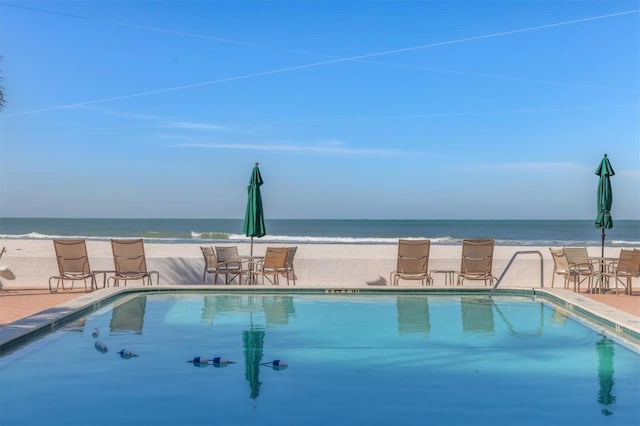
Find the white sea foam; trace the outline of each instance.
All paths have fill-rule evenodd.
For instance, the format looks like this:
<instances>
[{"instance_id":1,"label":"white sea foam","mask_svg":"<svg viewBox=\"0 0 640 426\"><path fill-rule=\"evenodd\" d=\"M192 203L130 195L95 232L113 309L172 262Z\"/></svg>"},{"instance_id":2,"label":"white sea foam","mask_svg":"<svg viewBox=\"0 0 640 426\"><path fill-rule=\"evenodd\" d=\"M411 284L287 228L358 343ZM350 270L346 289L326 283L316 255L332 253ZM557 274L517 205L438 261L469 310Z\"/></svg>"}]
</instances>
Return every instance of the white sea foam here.
<instances>
[{"instance_id":1,"label":"white sea foam","mask_svg":"<svg viewBox=\"0 0 640 426\"><path fill-rule=\"evenodd\" d=\"M34 232L26 234L0 234L0 238L13 239L106 239L104 238L97 237L79 236L67 236L59 235L45 234Z\"/></svg>"},{"instance_id":2,"label":"white sea foam","mask_svg":"<svg viewBox=\"0 0 640 426\"><path fill-rule=\"evenodd\" d=\"M204 243L208 242L243 243L248 243L251 239L243 234L218 232L202 232L190 231L180 235L158 232L146 232L135 235L92 236L78 235L61 235L32 232L24 234L0 234L0 239L83 239L91 241L107 241L111 239L141 238L149 242L169 244L178 243ZM274 235L267 235L253 240L260 243L283 244L397 244L398 237L364 237L330 236L275 235ZM538 240L520 239L496 239L496 245L505 246L600 246L600 240L598 239L582 240L545 239ZM433 245L458 245L462 243L462 238L456 238L449 236L441 236L439 237L399 237L405 239L430 239ZM604 243L608 246L625 247L640 247L640 241L608 240Z\"/></svg>"},{"instance_id":3,"label":"white sea foam","mask_svg":"<svg viewBox=\"0 0 640 426\"><path fill-rule=\"evenodd\" d=\"M254 241L269 243L296 243L305 244L303 243L316 244L396 244L399 238L369 237L352 237L318 236L298 236L276 235L266 235L263 237L255 238ZM442 237L440 238L431 238L432 244L454 244L462 241L451 237ZM239 242L248 242L251 238L241 234L229 234L228 238L230 242L236 241ZM425 239L422 237L403 237L403 239L414 240Z\"/></svg>"},{"instance_id":4,"label":"white sea foam","mask_svg":"<svg viewBox=\"0 0 640 426\"><path fill-rule=\"evenodd\" d=\"M608 243L616 245L625 246L631 246L635 247L640 246L640 241L630 241L614 240L610 240L612 241L608 241ZM604 243L607 244L607 242Z\"/></svg>"}]
</instances>

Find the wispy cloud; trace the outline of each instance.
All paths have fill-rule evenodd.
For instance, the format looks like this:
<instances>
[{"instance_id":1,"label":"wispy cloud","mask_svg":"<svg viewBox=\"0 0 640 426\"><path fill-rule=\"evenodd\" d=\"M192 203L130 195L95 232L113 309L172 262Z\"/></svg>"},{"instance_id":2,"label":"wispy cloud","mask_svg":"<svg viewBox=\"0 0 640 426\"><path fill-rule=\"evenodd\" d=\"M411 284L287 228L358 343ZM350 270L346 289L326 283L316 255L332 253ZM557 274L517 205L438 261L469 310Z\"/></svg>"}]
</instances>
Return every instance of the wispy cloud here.
<instances>
[{"instance_id":1,"label":"wispy cloud","mask_svg":"<svg viewBox=\"0 0 640 426\"><path fill-rule=\"evenodd\" d=\"M516 162L494 163L480 163L469 165L460 165L459 167L466 170L479 170L510 171L534 172L538 173L565 172L569 170L574 171L583 171L589 169L586 165L582 164L567 162L548 162L542 161L540 162Z\"/></svg>"},{"instance_id":2,"label":"wispy cloud","mask_svg":"<svg viewBox=\"0 0 640 426\"><path fill-rule=\"evenodd\" d=\"M529 173L582 173L593 174L595 170L596 165L591 165L568 162L548 162L543 161L539 162L516 162L494 163L479 163L471 165L459 165L460 168L466 170L491 170L501 172L508 172L517 171ZM640 178L640 170L635 169L616 170L616 176L628 178Z\"/></svg>"},{"instance_id":3,"label":"wispy cloud","mask_svg":"<svg viewBox=\"0 0 640 426\"><path fill-rule=\"evenodd\" d=\"M73 109L82 110L92 111L108 115L127 119L138 120L157 120L160 119L156 116L147 114L137 113L131 113L123 112L105 108L92 105L77 105L69 107L69 109Z\"/></svg>"},{"instance_id":4,"label":"wispy cloud","mask_svg":"<svg viewBox=\"0 0 640 426\"><path fill-rule=\"evenodd\" d=\"M190 130L224 130L228 129L228 127L207 123L182 122L180 121L172 121L163 126L167 128L181 129Z\"/></svg>"},{"instance_id":5,"label":"wispy cloud","mask_svg":"<svg viewBox=\"0 0 640 426\"><path fill-rule=\"evenodd\" d=\"M513 170L540 171L569 170L567 169L583 169L587 167L581 164L566 162L508 162L506 163L500 163L491 165L491 167L498 169Z\"/></svg>"},{"instance_id":6,"label":"wispy cloud","mask_svg":"<svg viewBox=\"0 0 640 426\"><path fill-rule=\"evenodd\" d=\"M154 136L154 137L158 139L163 139L173 141L182 140L187 142L193 140L193 138L194 137L183 134L171 133L159 133Z\"/></svg>"},{"instance_id":7,"label":"wispy cloud","mask_svg":"<svg viewBox=\"0 0 640 426\"><path fill-rule=\"evenodd\" d=\"M634 178L639 179L640 179L640 170L636 169L634 170L616 170L616 174L621 176Z\"/></svg>"},{"instance_id":8,"label":"wispy cloud","mask_svg":"<svg viewBox=\"0 0 640 426\"><path fill-rule=\"evenodd\" d=\"M300 145L281 143L251 144L233 143L186 143L173 145L173 147L181 148L204 149L231 150L273 151L299 153L311 153L331 155L352 155L356 156L360 155L379 156L400 156L409 154L398 150L386 149L355 148L347 145L339 141L325 141L318 144L310 145Z\"/></svg>"}]
</instances>

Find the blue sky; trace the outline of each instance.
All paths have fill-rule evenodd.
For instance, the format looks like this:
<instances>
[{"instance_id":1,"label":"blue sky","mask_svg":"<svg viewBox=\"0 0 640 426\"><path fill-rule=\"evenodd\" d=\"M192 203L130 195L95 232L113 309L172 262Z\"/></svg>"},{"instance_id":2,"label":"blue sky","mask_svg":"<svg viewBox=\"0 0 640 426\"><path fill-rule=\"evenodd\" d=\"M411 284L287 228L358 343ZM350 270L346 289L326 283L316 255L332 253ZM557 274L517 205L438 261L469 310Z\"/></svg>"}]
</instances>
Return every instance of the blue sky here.
<instances>
[{"instance_id":1,"label":"blue sky","mask_svg":"<svg viewBox=\"0 0 640 426\"><path fill-rule=\"evenodd\" d=\"M0 113L0 217L86 217L243 218L246 201L246 187L254 161L259 161L264 183L262 190L267 218L556 219L594 219L596 214L596 167L606 151L613 165L614 219L640 219L640 1L481 1L19 1L1 0L0 5L0 67L7 104Z\"/></svg>"}]
</instances>

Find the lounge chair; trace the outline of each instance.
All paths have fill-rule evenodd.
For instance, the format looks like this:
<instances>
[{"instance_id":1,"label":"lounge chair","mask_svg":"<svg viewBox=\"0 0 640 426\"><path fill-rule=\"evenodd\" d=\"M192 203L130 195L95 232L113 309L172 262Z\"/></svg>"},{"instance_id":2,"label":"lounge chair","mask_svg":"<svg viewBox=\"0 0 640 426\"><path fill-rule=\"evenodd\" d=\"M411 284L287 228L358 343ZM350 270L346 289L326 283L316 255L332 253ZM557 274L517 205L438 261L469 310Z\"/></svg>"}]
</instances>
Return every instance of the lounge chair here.
<instances>
[{"instance_id":1,"label":"lounge chair","mask_svg":"<svg viewBox=\"0 0 640 426\"><path fill-rule=\"evenodd\" d=\"M590 292L592 288L592 280L594 276L594 266L589 257L588 252L586 247L565 247L564 250L567 260L571 269L577 276L574 286L574 292L577 283L577 290L579 293L581 284L585 281L587 281L588 287L587 291Z\"/></svg>"},{"instance_id":2,"label":"lounge chair","mask_svg":"<svg viewBox=\"0 0 640 426\"><path fill-rule=\"evenodd\" d=\"M579 276L579 274L577 270L572 269L563 248L549 248L551 254L554 262L554 267L551 286L553 287L554 285L555 276L558 275L562 276L564 280L564 288L568 289L570 280L574 282L574 292L576 289L577 283Z\"/></svg>"},{"instance_id":3,"label":"lounge chair","mask_svg":"<svg viewBox=\"0 0 640 426\"><path fill-rule=\"evenodd\" d=\"M119 281L124 281L125 285L128 280L141 280L143 285L147 283L152 286L152 277L156 275L156 284L159 285L159 273L156 271L148 271L146 263L146 258L144 248L144 243L142 239L126 240L116 240L112 239L111 243L114 261L115 272L113 277L109 277L108 281L113 280L114 286L119 286Z\"/></svg>"},{"instance_id":4,"label":"lounge chair","mask_svg":"<svg viewBox=\"0 0 640 426\"><path fill-rule=\"evenodd\" d=\"M625 294L632 294L632 279L640 277L640 250L621 249L618 260L611 263L603 275L606 278L614 280L616 288L616 296L618 293L618 282L625 288ZM621 279L625 279L626 283ZM609 280L609 286L611 284Z\"/></svg>"},{"instance_id":5,"label":"lounge chair","mask_svg":"<svg viewBox=\"0 0 640 426\"><path fill-rule=\"evenodd\" d=\"M218 265L218 274L225 274L225 284L229 284L233 279L237 278L240 285L242 282L242 277L245 271L243 267L243 263L238 252L237 246L226 246L220 247L216 246L215 249ZM232 279L228 279L230 275Z\"/></svg>"},{"instance_id":6,"label":"lounge chair","mask_svg":"<svg viewBox=\"0 0 640 426\"><path fill-rule=\"evenodd\" d=\"M463 285L464 280L479 280L484 281L485 285L490 284L498 279L492 275L492 263L495 240L491 239L467 239L463 241L460 272L457 279L457 286Z\"/></svg>"},{"instance_id":7,"label":"lounge chair","mask_svg":"<svg viewBox=\"0 0 640 426\"><path fill-rule=\"evenodd\" d=\"M429 256L430 250L430 240L411 240L399 239L398 246L397 265L396 270L391 272L390 277L390 284L396 286L398 285L400 279L409 280L420 280L422 285L432 285L433 280L428 271Z\"/></svg>"},{"instance_id":8,"label":"lounge chair","mask_svg":"<svg viewBox=\"0 0 640 426\"><path fill-rule=\"evenodd\" d=\"M73 289L73 283L80 280L84 282L85 291L88 291L87 284L88 279L90 283L90 289L97 288L95 275L91 270L88 257L85 240L53 240L59 274L49 278L49 289L51 293L56 293L61 286L63 290L66 290L65 285L65 281L71 281L71 289ZM51 283L56 280L55 289Z\"/></svg>"},{"instance_id":9,"label":"lounge chair","mask_svg":"<svg viewBox=\"0 0 640 426\"><path fill-rule=\"evenodd\" d=\"M279 285L279 281L278 276L286 272L286 264L289 250L284 247L267 247L264 259L257 261L253 266L251 271L252 277L257 280L257 276L262 276L262 284L264 285L265 278L274 285ZM267 278L271 275L271 279Z\"/></svg>"},{"instance_id":10,"label":"lounge chair","mask_svg":"<svg viewBox=\"0 0 640 426\"><path fill-rule=\"evenodd\" d=\"M285 268L285 273L287 281L288 286L290 281L290 275L293 280L293 285L295 286L296 277L294 269L294 265L293 261L298 247L287 247L288 253Z\"/></svg>"},{"instance_id":11,"label":"lounge chair","mask_svg":"<svg viewBox=\"0 0 640 426\"><path fill-rule=\"evenodd\" d=\"M217 258L215 251L213 247L207 247L201 246L200 248L204 258L205 262L203 277L202 283L204 284L206 279L206 274L214 274L214 284L216 284L218 279L219 271L219 266Z\"/></svg>"}]
</instances>

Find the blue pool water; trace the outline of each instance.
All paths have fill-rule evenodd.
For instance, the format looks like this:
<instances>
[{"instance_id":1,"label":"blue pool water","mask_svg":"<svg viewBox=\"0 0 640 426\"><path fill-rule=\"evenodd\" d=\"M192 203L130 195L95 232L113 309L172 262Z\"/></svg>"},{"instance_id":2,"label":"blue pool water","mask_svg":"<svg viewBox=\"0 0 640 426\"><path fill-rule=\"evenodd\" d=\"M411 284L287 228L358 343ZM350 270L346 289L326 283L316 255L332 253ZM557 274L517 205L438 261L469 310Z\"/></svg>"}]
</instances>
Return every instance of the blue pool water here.
<instances>
[{"instance_id":1,"label":"blue pool water","mask_svg":"<svg viewBox=\"0 0 640 426\"><path fill-rule=\"evenodd\" d=\"M369 295L277 295L190 293L154 293L127 297L0 359L0 424L5 425L295 425L412 424L473 425L505 423L521 425L640 425L640 354L601 335L553 307L532 299L477 296ZM224 367L200 367L188 362L197 356L221 356L233 362ZM289 367L276 369L268 363L276 359L285 360ZM124 360L117 352L125 348L139 356ZM96 340L106 344L107 352L96 350Z\"/></svg>"}]
</instances>

